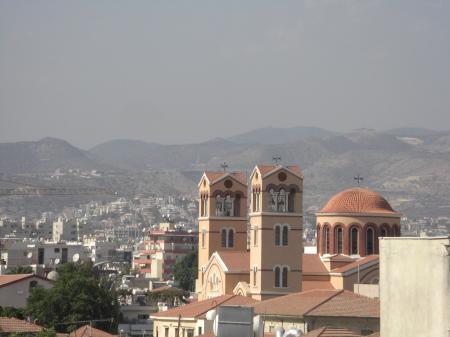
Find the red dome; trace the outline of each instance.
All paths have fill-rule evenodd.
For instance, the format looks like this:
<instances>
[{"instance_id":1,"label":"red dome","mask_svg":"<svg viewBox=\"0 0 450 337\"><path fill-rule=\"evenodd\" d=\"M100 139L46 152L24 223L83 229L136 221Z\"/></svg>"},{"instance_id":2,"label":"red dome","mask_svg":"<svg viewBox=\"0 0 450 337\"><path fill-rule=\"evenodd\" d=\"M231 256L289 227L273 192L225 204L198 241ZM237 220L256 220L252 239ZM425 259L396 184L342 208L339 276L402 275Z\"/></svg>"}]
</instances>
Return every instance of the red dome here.
<instances>
[{"instance_id":1,"label":"red dome","mask_svg":"<svg viewBox=\"0 0 450 337\"><path fill-rule=\"evenodd\" d=\"M393 214L400 214L393 209L387 201L387 200L377 193L368 189L360 188L352 188L343 191L333 196L319 212L320 213L374 213L378 214L382 213Z\"/></svg>"}]
</instances>

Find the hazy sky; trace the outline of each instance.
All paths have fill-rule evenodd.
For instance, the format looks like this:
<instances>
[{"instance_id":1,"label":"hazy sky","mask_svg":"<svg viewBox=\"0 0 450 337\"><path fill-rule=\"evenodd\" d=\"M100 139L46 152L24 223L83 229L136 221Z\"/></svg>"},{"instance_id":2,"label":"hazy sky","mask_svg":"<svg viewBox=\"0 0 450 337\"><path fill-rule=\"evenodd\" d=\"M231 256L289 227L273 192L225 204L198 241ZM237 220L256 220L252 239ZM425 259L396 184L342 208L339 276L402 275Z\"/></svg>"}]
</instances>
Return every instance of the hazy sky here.
<instances>
[{"instance_id":1,"label":"hazy sky","mask_svg":"<svg viewBox=\"0 0 450 337\"><path fill-rule=\"evenodd\" d=\"M279 0L131 1L40 1L0 0L0 142L38 139L47 136L63 138L84 149L113 138L131 138L164 143L185 143L232 135L259 127L319 126L335 130L348 130L360 127L383 129L402 126L421 126L439 129L450 129L450 0L306 0L287 1Z\"/></svg>"}]
</instances>

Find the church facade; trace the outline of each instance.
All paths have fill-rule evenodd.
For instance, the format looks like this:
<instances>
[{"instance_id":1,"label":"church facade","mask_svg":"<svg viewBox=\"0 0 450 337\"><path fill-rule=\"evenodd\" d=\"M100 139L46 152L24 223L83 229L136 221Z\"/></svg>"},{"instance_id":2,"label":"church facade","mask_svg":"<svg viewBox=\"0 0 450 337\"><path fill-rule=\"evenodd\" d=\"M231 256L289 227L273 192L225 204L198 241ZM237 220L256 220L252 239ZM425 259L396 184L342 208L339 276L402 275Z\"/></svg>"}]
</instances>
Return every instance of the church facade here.
<instances>
[{"instance_id":1,"label":"church facade","mask_svg":"<svg viewBox=\"0 0 450 337\"><path fill-rule=\"evenodd\" d=\"M306 290L321 289L344 289L353 291L354 283L378 283L378 236L400 236L400 214L392 209L387 201L375 192L361 188L346 190L333 197L317 214L317 254L303 254L303 175L298 165L285 166L279 165L257 165L247 181L244 172L204 172L199 184L199 226L198 277L196 283L196 291L200 300L231 294L247 296L259 301Z\"/></svg>"}]
</instances>

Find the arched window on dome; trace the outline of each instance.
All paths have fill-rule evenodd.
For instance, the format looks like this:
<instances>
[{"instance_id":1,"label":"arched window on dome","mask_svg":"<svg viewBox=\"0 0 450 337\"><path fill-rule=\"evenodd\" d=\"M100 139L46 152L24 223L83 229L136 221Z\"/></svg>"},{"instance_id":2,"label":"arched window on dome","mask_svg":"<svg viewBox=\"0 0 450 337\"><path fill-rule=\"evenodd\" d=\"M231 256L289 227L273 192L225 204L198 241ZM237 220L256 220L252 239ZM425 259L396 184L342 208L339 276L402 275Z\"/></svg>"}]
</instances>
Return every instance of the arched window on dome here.
<instances>
[{"instance_id":1,"label":"arched window on dome","mask_svg":"<svg viewBox=\"0 0 450 337\"><path fill-rule=\"evenodd\" d=\"M336 240L335 244L336 248L336 253L338 254L342 254L343 252L343 229L342 227L338 227L336 230L335 234Z\"/></svg>"},{"instance_id":2,"label":"arched window on dome","mask_svg":"<svg viewBox=\"0 0 450 337\"><path fill-rule=\"evenodd\" d=\"M324 226L323 229L323 234L322 238L323 244L323 250L324 254L329 254L330 252L330 231L328 226Z\"/></svg>"},{"instance_id":3,"label":"arched window on dome","mask_svg":"<svg viewBox=\"0 0 450 337\"><path fill-rule=\"evenodd\" d=\"M374 230L372 227L368 227L366 233L366 255L371 255L375 253L374 250L375 235Z\"/></svg>"},{"instance_id":4,"label":"arched window on dome","mask_svg":"<svg viewBox=\"0 0 450 337\"><path fill-rule=\"evenodd\" d=\"M358 238L359 234L358 228L354 227L352 227L350 233L350 251L351 255L355 255L358 254L358 246L359 242Z\"/></svg>"}]
</instances>

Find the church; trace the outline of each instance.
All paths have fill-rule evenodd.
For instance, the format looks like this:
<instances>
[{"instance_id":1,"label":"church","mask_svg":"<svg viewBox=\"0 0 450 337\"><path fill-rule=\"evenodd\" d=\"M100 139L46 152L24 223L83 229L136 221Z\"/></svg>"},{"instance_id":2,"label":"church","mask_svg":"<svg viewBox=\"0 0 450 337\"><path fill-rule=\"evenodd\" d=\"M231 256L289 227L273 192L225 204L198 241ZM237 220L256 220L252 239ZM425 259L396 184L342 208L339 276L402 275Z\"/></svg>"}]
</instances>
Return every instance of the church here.
<instances>
[{"instance_id":1,"label":"church","mask_svg":"<svg viewBox=\"0 0 450 337\"><path fill-rule=\"evenodd\" d=\"M378 236L400 236L400 213L396 212L380 194L364 188L352 188L341 192L331 198L317 214L317 254L303 254L303 175L298 165L256 165L247 181L244 172L204 172L199 183L199 226L198 277L196 281L196 291L200 300L231 294L246 296L259 301L297 292L316 289L342 289L354 291L354 284L377 284L379 277Z\"/></svg>"}]
</instances>

